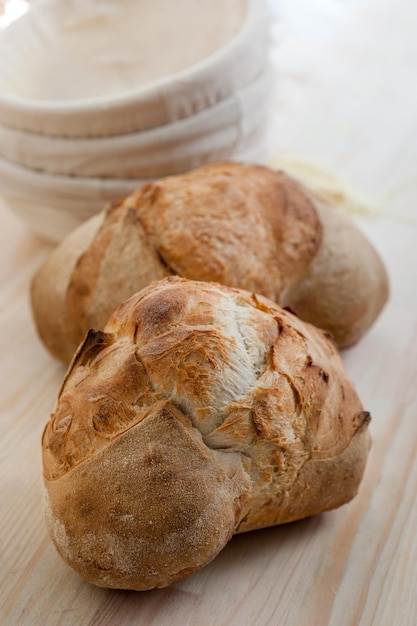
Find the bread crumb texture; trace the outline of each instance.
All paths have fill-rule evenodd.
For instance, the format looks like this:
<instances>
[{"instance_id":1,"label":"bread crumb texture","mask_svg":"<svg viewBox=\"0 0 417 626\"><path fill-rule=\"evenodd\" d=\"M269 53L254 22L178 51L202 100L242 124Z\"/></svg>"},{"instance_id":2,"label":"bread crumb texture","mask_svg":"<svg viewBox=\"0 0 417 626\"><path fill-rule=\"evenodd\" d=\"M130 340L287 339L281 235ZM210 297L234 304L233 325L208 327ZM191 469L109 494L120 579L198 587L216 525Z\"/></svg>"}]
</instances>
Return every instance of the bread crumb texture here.
<instances>
[{"instance_id":1,"label":"bread crumb texture","mask_svg":"<svg viewBox=\"0 0 417 626\"><path fill-rule=\"evenodd\" d=\"M367 427L370 415L365 412L330 337L260 295L212 283L169 277L152 284L122 304L102 331L90 331L75 356L62 385L56 408L43 434L43 458L48 524L54 542L61 555L81 576L98 585L139 590L165 586L210 562L235 533L291 521L342 505L355 495L362 476L370 443Z\"/></svg>"}]
</instances>

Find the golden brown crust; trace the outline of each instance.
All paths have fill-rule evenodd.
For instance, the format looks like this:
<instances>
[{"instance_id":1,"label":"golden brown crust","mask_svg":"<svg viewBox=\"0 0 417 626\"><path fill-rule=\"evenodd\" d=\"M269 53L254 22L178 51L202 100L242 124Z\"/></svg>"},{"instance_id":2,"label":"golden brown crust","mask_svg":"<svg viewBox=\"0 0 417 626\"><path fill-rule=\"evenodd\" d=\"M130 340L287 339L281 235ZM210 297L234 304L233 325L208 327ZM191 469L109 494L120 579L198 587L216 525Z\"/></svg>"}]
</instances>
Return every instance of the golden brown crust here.
<instances>
[{"instance_id":1,"label":"golden brown crust","mask_svg":"<svg viewBox=\"0 0 417 626\"><path fill-rule=\"evenodd\" d=\"M214 281L258 292L277 301L282 290L304 275L320 244L321 226L313 203L294 181L282 174L260 166L231 163L220 163L202 167L186 175L169 177L144 186L109 211L100 226L95 220L88 232L94 233L86 245L74 248L72 241L61 243L34 278L32 286L32 308L39 333L49 350L64 362L68 362L89 328L102 329L110 314L125 299L151 282L171 274L178 274L192 279ZM43 304L48 301L48 291L55 292L57 280L60 284L61 302L49 308ZM71 338L59 344L56 338L64 327Z\"/></svg>"},{"instance_id":2,"label":"golden brown crust","mask_svg":"<svg viewBox=\"0 0 417 626\"><path fill-rule=\"evenodd\" d=\"M289 177L261 166L232 163L216 163L197 169L187 175L167 178L144 187L136 197L136 209L148 235L173 273L192 279L211 281L251 290L277 301L283 288L302 277L320 245L321 227L313 203Z\"/></svg>"},{"instance_id":3,"label":"golden brown crust","mask_svg":"<svg viewBox=\"0 0 417 626\"><path fill-rule=\"evenodd\" d=\"M85 333L80 337L79 325L70 314L67 304L68 288L77 262L93 242L96 233L105 219L105 214L101 213L87 221L74 231L54 249L41 268L35 275L32 282L30 294L32 310L40 338L53 355L66 362L70 361L76 347Z\"/></svg>"},{"instance_id":4,"label":"golden brown crust","mask_svg":"<svg viewBox=\"0 0 417 626\"><path fill-rule=\"evenodd\" d=\"M97 324L98 320L105 321L115 309L125 298L125 294L132 295L138 288L164 277L168 272L161 266L157 252L150 244L136 213L135 209L128 202L116 204L107 211L105 220L97 231L91 243L78 258L69 281L66 294L66 308L72 326L76 331L78 340L76 346L89 328L102 328L104 323Z\"/></svg>"},{"instance_id":5,"label":"golden brown crust","mask_svg":"<svg viewBox=\"0 0 417 626\"><path fill-rule=\"evenodd\" d=\"M339 346L345 348L355 344L374 322L387 300L389 291L387 274L380 257L363 234L356 228L355 224L336 208L317 201L316 206L323 228L323 243L302 279L289 287L281 297L281 304L293 308L302 319L327 330L336 338Z\"/></svg>"},{"instance_id":6,"label":"golden brown crust","mask_svg":"<svg viewBox=\"0 0 417 626\"><path fill-rule=\"evenodd\" d=\"M297 519L343 504L355 495L363 473L369 446L367 416L331 340L323 333L261 296L216 284L171 277L150 285L121 305L101 332L91 331L74 358L59 395L57 407L45 429L43 440L43 463L48 502L48 523L54 542L66 561L85 578L99 585L143 589L166 585L210 561L234 533Z\"/></svg>"},{"instance_id":7,"label":"golden brown crust","mask_svg":"<svg viewBox=\"0 0 417 626\"><path fill-rule=\"evenodd\" d=\"M111 441L109 445L55 481L47 481L47 521L54 542L66 561L84 578L100 586L141 590L167 585L211 561L232 536L240 509L240 493L247 488L247 479L238 469L230 477L217 459L218 455L207 448L190 422L168 403L157 403L149 412L143 422L134 426Z\"/></svg>"},{"instance_id":8,"label":"golden brown crust","mask_svg":"<svg viewBox=\"0 0 417 626\"><path fill-rule=\"evenodd\" d=\"M32 308L39 333L50 352L67 363L90 328L102 329L112 311L122 302L154 280L175 274L196 280L212 281L252 291L295 309L300 317L332 333L339 347L345 347L358 340L377 317L387 298L388 292L386 272L376 252L354 224L331 206L326 206L299 183L284 174L262 166L238 163L214 163L183 175L168 177L144 186L112 208L99 223L95 217L91 223L81 227L79 241L77 231L60 244L34 278L32 286Z\"/></svg>"}]
</instances>

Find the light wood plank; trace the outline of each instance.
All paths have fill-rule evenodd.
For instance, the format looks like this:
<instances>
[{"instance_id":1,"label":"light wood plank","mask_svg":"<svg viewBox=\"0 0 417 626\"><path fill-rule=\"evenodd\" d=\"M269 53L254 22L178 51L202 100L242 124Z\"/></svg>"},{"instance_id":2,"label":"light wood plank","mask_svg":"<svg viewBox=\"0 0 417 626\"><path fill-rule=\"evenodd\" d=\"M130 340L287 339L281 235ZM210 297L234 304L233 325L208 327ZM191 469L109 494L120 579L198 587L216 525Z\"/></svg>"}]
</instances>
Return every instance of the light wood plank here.
<instances>
[{"instance_id":1,"label":"light wood plank","mask_svg":"<svg viewBox=\"0 0 417 626\"><path fill-rule=\"evenodd\" d=\"M235 537L208 567L168 588L142 593L98 589L84 582L63 563L50 542L44 523L40 449L41 433L54 403L65 368L48 355L37 337L31 317L28 294L31 276L50 248L0 204L0 621L7 626L117 626L253 625L260 626L414 626L417 622L417 315L417 89L415 85L417 8L411 0L389 0L354 2L282 0L278 11L281 21L275 28L281 40L275 51L278 77L270 136L270 155L289 154L332 170L364 199L376 205L376 215L362 215L357 221L379 249L387 265L391 283L391 299L379 321L359 344L342 355L367 409L371 411L372 452L358 496L341 509L300 522Z\"/></svg>"}]
</instances>

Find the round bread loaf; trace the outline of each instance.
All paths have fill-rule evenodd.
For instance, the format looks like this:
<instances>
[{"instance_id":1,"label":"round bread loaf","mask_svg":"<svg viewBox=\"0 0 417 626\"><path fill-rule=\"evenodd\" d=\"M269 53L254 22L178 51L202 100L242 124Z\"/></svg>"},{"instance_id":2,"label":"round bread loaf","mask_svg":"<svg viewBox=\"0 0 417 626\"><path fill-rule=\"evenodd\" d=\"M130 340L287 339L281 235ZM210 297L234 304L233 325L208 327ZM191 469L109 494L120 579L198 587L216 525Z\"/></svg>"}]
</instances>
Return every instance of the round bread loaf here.
<instances>
[{"instance_id":1,"label":"round bread loaf","mask_svg":"<svg viewBox=\"0 0 417 626\"><path fill-rule=\"evenodd\" d=\"M105 213L95 216L77 229L59 244L36 274L32 284L32 308L39 335L52 354L68 363L89 328L102 329L109 316L119 304L150 283L169 275L177 275L196 280L212 281L253 291L295 310L301 318L332 333L340 349L356 342L372 324L384 306L388 293L388 283L384 265L374 248L353 222L335 207L327 204L286 174L261 166L238 163L214 163L180 176L173 176L145 185Z\"/></svg>"},{"instance_id":2,"label":"round bread loaf","mask_svg":"<svg viewBox=\"0 0 417 626\"><path fill-rule=\"evenodd\" d=\"M88 581L101 586L141 590L165 586L210 562L235 533L292 521L337 507L349 501L356 493L363 474L370 443L368 431L369 414L365 412L332 341L322 332L262 296L216 284L171 277L154 283L122 304L102 331L90 331L75 356L61 387L56 408L44 431L42 444L47 520L52 539L65 561Z\"/></svg>"}]
</instances>

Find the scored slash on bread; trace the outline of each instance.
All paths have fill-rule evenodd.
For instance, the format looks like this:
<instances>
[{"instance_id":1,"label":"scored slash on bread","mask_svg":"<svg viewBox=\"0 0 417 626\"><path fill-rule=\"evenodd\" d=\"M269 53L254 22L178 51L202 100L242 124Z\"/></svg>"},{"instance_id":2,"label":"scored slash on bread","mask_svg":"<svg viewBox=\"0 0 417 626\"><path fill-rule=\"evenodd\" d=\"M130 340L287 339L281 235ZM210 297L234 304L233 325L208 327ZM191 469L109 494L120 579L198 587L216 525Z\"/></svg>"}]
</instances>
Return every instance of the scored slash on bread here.
<instances>
[{"instance_id":1,"label":"scored slash on bread","mask_svg":"<svg viewBox=\"0 0 417 626\"><path fill-rule=\"evenodd\" d=\"M369 421L336 348L327 335L261 295L212 283L169 277L150 285L118 307L102 330L90 331L75 355L60 390L57 405L45 429L42 442L47 521L53 541L66 562L85 579L100 586L143 590L167 585L209 563L235 533L288 522L340 506L355 496L365 468L370 442L367 426Z\"/></svg>"},{"instance_id":2,"label":"scored slash on bread","mask_svg":"<svg viewBox=\"0 0 417 626\"><path fill-rule=\"evenodd\" d=\"M351 219L286 174L258 165L225 162L209 164L183 175L171 176L143 186L119 203L84 223L59 244L36 274L32 283L31 296L32 309L38 332L46 347L57 357L67 363L90 328L101 330L111 314L119 304L154 281L170 275L178 275L194 280L213 281L261 294L284 306L289 306L303 319L330 332L341 349L356 342L377 318L388 297L388 283L385 268L377 252Z\"/></svg>"}]
</instances>

